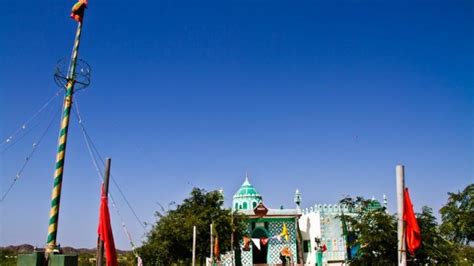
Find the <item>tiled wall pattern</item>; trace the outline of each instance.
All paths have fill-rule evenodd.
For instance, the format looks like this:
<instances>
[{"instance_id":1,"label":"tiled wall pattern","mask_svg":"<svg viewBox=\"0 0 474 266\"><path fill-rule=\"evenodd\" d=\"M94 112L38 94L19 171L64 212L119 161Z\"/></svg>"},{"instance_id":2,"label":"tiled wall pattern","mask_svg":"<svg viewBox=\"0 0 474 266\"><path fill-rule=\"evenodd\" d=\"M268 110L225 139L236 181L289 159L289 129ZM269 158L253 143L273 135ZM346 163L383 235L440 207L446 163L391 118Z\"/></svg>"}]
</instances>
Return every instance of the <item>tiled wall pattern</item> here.
<instances>
[{"instance_id":1,"label":"tiled wall pattern","mask_svg":"<svg viewBox=\"0 0 474 266\"><path fill-rule=\"evenodd\" d=\"M295 263L297 259L297 246L296 225L294 220L290 220L280 221L276 220L268 222L268 231L270 235L269 237L276 236L281 233L283 228L283 224L286 224L288 231L289 236L289 240L287 242L283 237L280 242L278 239L270 239L268 243L267 264L281 264L280 251L285 247L289 247L293 256L292 259ZM242 251L241 256L241 261L243 266L249 266L253 265L252 250L252 245L250 245L250 251ZM251 224L249 223L246 229L246 234L251 236ZM243 247L243 240L240 240L241 250Z\"/></svg>"},{"instance_id":2,"label":"tiled wall pattern","mask_svg":"<svg viewBox=\"0 0 474 266\"><path fill-rule=\"evenodd\" d=\"M252 254L252 246L250 243L250 250L248 251L244 251L242 250L243 246L243 240L240 240L241 251L241 261L243 266L249 266L253 265ZM252 224L248 223L244 235L251 235L251 225Z\"/></svg>"},{"instance_id":3,"label":"tiled wall pattern","mask_svg":"<svg viewBox=\"0 0 474 266\"><path fill-rule=\"evenodd\" d=\"M293 256L293 262L296 262L297 256L297 249L296 245L297 241L296 236L296 226L294 221L273 221L269 223L269 232L271 236L279 235L282 231L284 222L286 224L288 231L289 235L289 239L287 242L284 238L280 241L277 239L270 239L268 248L268 252L267 263L270 264L274 264L281 263L280 255L280 251L285 247L289 247Z\"/></svg>"}]
</instances>

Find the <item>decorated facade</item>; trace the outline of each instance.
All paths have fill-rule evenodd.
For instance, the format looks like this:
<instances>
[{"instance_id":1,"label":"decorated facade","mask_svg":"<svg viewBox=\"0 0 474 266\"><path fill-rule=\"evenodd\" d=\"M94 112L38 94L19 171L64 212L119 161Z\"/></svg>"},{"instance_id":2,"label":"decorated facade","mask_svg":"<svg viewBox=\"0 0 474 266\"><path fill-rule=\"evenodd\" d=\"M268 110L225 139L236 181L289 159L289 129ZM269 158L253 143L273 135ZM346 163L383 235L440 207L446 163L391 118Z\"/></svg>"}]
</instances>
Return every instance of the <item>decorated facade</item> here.
<instances>
[{"instance_id":1,"label":"decorated facade","mask_svg":"<svg viewBox=\"0 0 474 266\"><path fill-rule=\"evenodd\" d=\"M298 220L301 215L301 211L299 208L291 209L269 209L264 205L262 197L250 183L247 176L244 182L237 192L233 195L233 209L246 216L247 227L243 239L240 240L240 255L235 258L240 261L242 265L267 264L280 264L283 262L288 262L293 263L297 262L298 246L297 232Z\"/></svg>"},{"instance_id":2,"label":"decorated facade","mask_svg":"<svg viewBox=\"0 0 474 266\"><path fill-rule=\"evenodd\" d=\"M319 265L343 265L349 257L357 251L357 248L348 249L346 243L346 235L344 235L344 223L341 219L342 215L352 216L355 215L347 206L340 204L318 204L302 210L302 215L299 220L299 226L303 241L302 240L304 264L315 265L318 261ZM375 209L382 208L381 204L373 197L370 209ZM384 208L388 204L384 194L383 201Z\"/></svg>"},{"instance_id":3,"label":"decorated facade","mask_svg":"<svg viewBox=\"0 0 474 266\"><path fill-rule=\"evenodd\" d=\"M317 204L305 209L301 209L302 196L297 189L294 197L295 209L280 208L276 209L267 208L263 202L263 198L251 184L247 176L244 182L233 196L232 209L246 216L247 226L243 237L240 241L240 248L235 257L235 265L244 265L267 264L271 265L286 262L310 265L343 265L354 250L347 249L346 240L344 233L344 225L340 215L355 215L348 207L340 204ZM383 206L373 198L372 208L380 208ZM384 194L383 204L386 208L387 202Z\"/></svg>"},{"instance_id":4,"label":"decorated facade","mask_svg":"<svg viewBox=\"0 0 474 266\"><path fill-rule=\"evenodd\" d=\"M339 204L319 204L303 210L303 214L299 220L299 224L303 240L303 253L305 264L316 265L319 256L319 262L324 265L337 263L338 264L344 263L347 257L346 250L346 241L343 232L343 223L339 217L344 213L346 215L352 215L347 207Z\"/></svg>"}]
</instances>

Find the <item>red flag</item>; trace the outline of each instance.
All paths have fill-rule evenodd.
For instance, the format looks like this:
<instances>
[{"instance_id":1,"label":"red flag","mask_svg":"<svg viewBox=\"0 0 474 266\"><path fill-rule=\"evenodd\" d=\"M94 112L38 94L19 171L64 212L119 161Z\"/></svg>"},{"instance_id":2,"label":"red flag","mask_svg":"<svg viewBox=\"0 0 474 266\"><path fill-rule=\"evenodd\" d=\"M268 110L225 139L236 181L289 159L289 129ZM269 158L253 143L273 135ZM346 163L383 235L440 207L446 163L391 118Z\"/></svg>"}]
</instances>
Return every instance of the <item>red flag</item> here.
<instances>
[{"instance_id":1,"label":"red flag","mask_svg":"<svg viewBox=\"0 0 474 266\"><path fill-rule=\"evenodd\" d=\"M218 237L215 237L214 248L214 256L215 256L218 261L219 259L220 251Z\"/></svg>"},{"instance_id":2,"label":"red flag","mask_svg":"<svg viewBox=\"0 0 474 266\"><path fill-rule=\"evenodd\" d=\"M321 251L323 252L327 251L327 247L326 244L323 244L321 247Z\"/></svg>"},{"instance_id":3,"label":"red flag","mask_svg":"<svg viewBox=\"0 0 474 266\"><path fill-rule=\"evenodd\" d=\"M108 206L108 202L107 195L105 195L103 186L102 184L101 200L99 216L99 221L98 232L100 240L104 241L105 252L106 260L106 266L118 266L116 251L110 221L110 216Z\"/></svg>"},{"instance_id":4,"label":"red flag","mask_svg":"<svg viewBox=\"0 0 474 266\"><path fill-rule=\"evenodd\" d=\"M82 22L83 17L85 8L87 8L88 2L87 0L79 0L72 8L71 12L70 17L78 22Z\"/></svg>"},{"instance_id":5,"label":"red flag","mask_svg":"<svg viewBox=\"0 0 474 266\"><path fill-rule=\"evenodd\" d=\"M414 255L414 251L421 245L421 235L420 231L410 198L408 191L408 188L405 188L404 193L404 209L403 218L405 222L406 226L405 233L407 247L410 254Z\"/></svg>"}]
</instances>

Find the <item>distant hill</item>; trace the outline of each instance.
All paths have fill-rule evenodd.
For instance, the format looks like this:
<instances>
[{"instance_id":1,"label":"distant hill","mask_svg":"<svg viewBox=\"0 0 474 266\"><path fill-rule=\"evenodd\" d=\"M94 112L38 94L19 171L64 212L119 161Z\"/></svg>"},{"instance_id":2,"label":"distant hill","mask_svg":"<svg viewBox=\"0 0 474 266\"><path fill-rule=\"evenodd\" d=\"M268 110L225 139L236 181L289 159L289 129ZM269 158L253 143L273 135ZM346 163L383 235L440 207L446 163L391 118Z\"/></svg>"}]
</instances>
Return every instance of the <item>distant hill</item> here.
<instances>
[{"instance_id":1,"label":"distant hill","mask_svg":"<svg viewBox=\"0 0 474 266\"><path fill-rule=\"evenodd\" d=\"M21 244L23 245L18 245L16 246L12 245L4 247L0 247L0 251L9 251L15 254L27 253L31 253L36 250L37 251L44 251L44 248L35 248L34 246L27 244ZM82 254L88 254L95 255L96 253L96 248L90 248L92 249L84 248L76 248L78 249L71 247L67 246L65 247L61 247L62 252L67 254L71 253ZM126 254L132 251L128 251L118 250L117 248L117 253L120 254Z\"/></svg>"}]
</instances>

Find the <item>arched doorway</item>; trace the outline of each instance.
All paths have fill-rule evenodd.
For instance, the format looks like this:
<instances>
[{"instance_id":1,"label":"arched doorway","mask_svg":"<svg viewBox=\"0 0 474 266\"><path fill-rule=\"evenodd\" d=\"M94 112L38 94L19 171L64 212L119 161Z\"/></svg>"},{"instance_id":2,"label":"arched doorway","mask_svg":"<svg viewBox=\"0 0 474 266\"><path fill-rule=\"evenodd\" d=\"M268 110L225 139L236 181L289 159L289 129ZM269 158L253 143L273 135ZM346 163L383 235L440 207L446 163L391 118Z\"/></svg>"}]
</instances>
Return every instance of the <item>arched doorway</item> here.
<instances>
[{"instance_id":1,"label":"arched doorway","mask_svg":"<svg viewBox=\"0 0 474 266\"><path fill-rule=\"evenodd\" d=\"M268 242L265 246L260 243L260 249L258 249L252 241L252 250L253 264L266 264L267 262L268 246ZM263 227L258 227L253 230L251 236L253 239L268 238L269 236L268 231Z\"/></svg>"}]
</instances>

